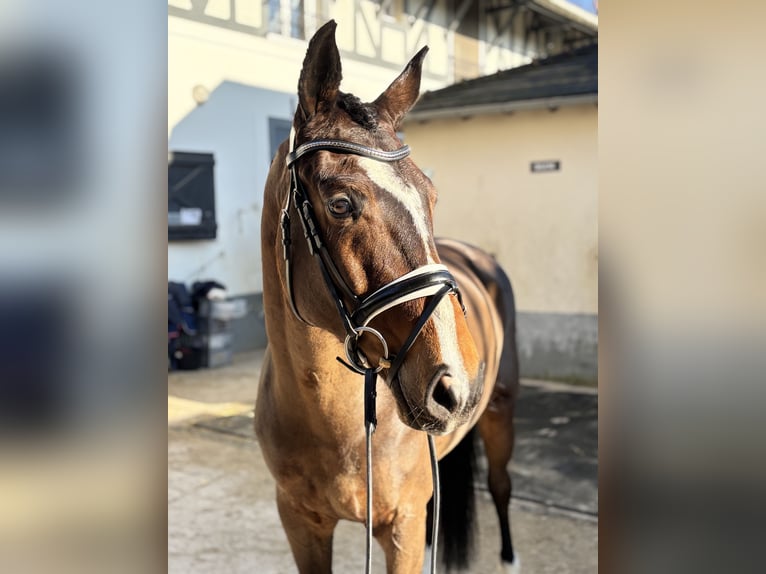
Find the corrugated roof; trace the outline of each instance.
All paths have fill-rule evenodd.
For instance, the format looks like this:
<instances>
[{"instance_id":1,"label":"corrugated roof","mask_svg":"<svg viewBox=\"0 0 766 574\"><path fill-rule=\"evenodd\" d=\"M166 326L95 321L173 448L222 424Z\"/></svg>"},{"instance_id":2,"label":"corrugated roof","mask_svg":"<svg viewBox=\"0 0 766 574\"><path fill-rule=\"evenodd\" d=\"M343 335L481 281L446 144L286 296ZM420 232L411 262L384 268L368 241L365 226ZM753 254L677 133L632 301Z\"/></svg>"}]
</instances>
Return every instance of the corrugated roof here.
<instances>
[{"instance_id":1,"label":"corrugated roof","mask_svg":"<svg viewBox=\"0 0 766 574\"><path fill-rule=\"evenodd\" d=\"M493 108L500 104L567 98L578 96L595 96L598 91L598 48L596 43L567 53L563 53L522 66L499 72L495 74L461 82L439 90L424 93L409 115L410 119L431 115L436 111L443 112L449 110L471 109L473 113L478 113L482 107Z\"/></svg>"}]
</instances>

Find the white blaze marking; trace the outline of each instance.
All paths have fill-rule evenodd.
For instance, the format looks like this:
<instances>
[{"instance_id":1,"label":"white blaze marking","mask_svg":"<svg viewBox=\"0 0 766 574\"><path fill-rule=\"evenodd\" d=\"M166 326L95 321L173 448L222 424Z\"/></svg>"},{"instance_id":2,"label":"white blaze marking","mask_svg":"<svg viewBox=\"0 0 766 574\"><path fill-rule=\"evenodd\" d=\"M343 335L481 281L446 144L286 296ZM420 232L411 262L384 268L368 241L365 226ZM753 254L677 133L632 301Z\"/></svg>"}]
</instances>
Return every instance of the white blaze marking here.
<instances>
[{"instance_id":1,"label":"white blaze marking","mask_svg":"<svg viewBox=\"0 0 766 574\"><path fill-rule=\"evenodd\" d=\"M407 210L410 214L423 244L426 254L428 264L435 263L430 253L428 225L422 199L418 191L412 186L406 183L399 177L391 166L383 162L367 158L361 157L357 159L360 165L365 171L371 181L394 196Z\"/></svg>"},{"instance_id":2,"label":"white blaze marking","mask_svg":"<svg viewBox=\"0 0 766 574\"><path fill-rule=\"evenodd\" d=\"M430 239L428 222L420 193L411 185L404 182L390 165L368 158L358 157L359 164L364 170L371 181L397 199L409 212L424 246L428 264L435 264L429 245ZM454 311L451 297L444 298L436 308L432 316L444 364L449 367L451 376L464 381L468 378L458 344ZM462 388L467 393L468 389L462 385L457 385L454 391L459 392Z\"/></svg>"},{"instance_id":3,"label":"white blaze marking","mask_svg":"<svg viewBox=\"0 0 766 574\"><path fill-rule=\"evenodd\" d=\"M458 339L456 331L456 324L452 298L448 295L437 306L432 316L439 342L443 363L448 366L450 375L459 381L469 381L463 362L462 356L458 347ZM468 387L464 385L456 385L453 389L459 400L467 401Z\"/></svg>"}]
</instances>

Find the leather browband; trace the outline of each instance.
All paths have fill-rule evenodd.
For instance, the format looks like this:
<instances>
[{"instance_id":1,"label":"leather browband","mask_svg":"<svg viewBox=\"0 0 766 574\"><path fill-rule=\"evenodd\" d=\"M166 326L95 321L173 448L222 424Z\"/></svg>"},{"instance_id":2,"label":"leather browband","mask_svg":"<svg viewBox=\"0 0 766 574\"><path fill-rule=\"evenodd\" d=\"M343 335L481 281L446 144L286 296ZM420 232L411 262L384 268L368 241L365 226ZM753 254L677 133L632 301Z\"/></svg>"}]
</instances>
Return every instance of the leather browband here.
<instances>
[{"instance_id":1,"label":"leather browband","mask_svg":"<svg viewBox=\"0 0 766 574\"><path fill-rule=\"evenodd\" d=\"M323 150L339 153L348 153L365 157L380 161L388 162L397 161L405 158L410 155L410 149L407 144L396 150L390 151L386 151L368 147L363 145L341 140L321 139L307 142L299 146L293 151L288 154L286 158L286 164L288 168L298 159L303 156L314 151Z\"/></svg>"}]
</instances>

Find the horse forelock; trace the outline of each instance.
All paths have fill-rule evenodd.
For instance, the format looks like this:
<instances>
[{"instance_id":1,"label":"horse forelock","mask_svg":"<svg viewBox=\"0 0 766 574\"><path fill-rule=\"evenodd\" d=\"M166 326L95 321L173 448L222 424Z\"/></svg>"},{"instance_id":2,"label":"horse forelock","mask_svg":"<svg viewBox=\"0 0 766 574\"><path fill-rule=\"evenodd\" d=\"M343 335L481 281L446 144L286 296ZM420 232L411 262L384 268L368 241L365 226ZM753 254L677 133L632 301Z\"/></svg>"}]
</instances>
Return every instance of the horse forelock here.
<instances>
[{"instance_id":1,"label":"horse forelock","mask_svg":"<svg viewBox=\"0 0 766 574\"><path fill-rule=\"evenodd\" d=\"M338 107L346 112L353 121L362 127L368 130L373 131L378 128L378 118L377 109L371 104L362 102L359 98L352 94L340 92L337 102Z\"/></svg>"}]
</instances>

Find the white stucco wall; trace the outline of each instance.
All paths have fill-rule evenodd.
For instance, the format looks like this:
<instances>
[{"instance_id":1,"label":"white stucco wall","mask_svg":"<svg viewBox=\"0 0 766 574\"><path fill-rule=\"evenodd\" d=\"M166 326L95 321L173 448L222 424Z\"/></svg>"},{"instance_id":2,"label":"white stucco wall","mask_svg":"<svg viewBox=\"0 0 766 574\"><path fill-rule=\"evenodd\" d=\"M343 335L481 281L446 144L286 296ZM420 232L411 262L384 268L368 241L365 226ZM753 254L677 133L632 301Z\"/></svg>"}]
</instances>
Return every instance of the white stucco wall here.
<instances>
[{"instance_id":1,"label":"white stucco wall","mask_svg":"<svg viewBox=\"0 0 766 574\"><path fill-rule=\"evenodd\" d=\"M196 106L191 91L198 83L211 91L224 80L292 94L296 91L300 71L307 47L306 41L270 34L264 37L247 34L182 18L170 16L168 22L168 131ZM343 61L343 90L355 94L364 100L372 100L389 85L399 72L387 66L378 66L345 57ZM426 36L423 42L430 44L429 61L447 61L446 47L433 46ZM349 24L339 20L337 29L338 43L342 46L344 37L354 30ZM422 90L434 90L443 87L446 82L423 78ZM422 45L401 50L402 68Z\"/></svg>"},{"instance_id":2,"label":"white stucco wall","mask_svg":"<svg viewBox=\"0 0 766 574\"><path fill-rule=\"evenodd\" d=\"M502 114L407 123L405 127L405 141L413 148L412 156L421 168L429 172L440 194L434 218L436 234L463 239L476 244L495 254L510 276L514 285L518 310L551 313L597 313L598 287L597 107L590 104L562 107L554 112L544 109ZM530 173L530 162L539 160L560 160L561 171L547 173Z\"/></svg>"},{"instance_id":3,"label":"white stucco wall","mask_svg":"<svg viewBox=\"0 0 766 574\"><path fill-rule=\"evenodd\" d=\"M291 95L227 82L216 87L205 104L196 108L173 127L169 140L169 150L176 151L209 152L214 154L215 197L218 231L216 240L174 241L168 244L168 279L190 283L198 279L215 279L224 283L232 295L261 292L262 288L260 253L260 224L263 189L271 158L268 117L290 120L291 114Z\"/></svg>"}]
</instances>

